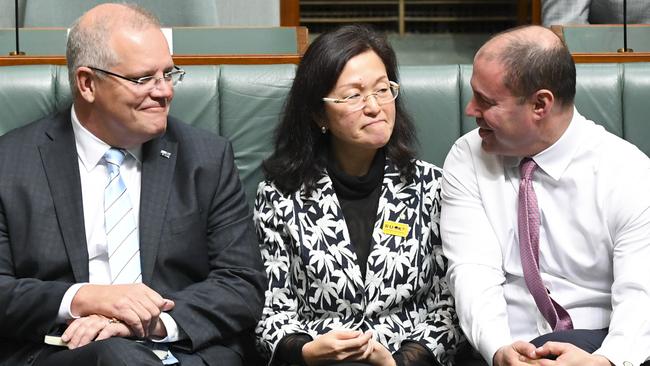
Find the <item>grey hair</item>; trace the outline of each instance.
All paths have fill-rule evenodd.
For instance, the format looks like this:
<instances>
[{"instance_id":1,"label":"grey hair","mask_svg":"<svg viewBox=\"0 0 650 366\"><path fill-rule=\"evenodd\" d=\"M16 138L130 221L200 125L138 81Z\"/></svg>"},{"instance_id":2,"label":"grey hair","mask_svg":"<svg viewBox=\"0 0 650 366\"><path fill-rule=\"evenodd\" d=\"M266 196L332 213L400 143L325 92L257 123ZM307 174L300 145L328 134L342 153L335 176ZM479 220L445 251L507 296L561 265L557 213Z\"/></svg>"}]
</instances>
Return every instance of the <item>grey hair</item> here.
<instances>
[{"instance_id":1,"label":"grey hair","mask_svg":"<svg viewBox=\"0 0 650 366\"><path fill-rule=\"evenodd\" d=\"M78 68L84 66L91 66L103 69L108 69L118 63L117 56L109 43L112 31L116 26L137 31L152 27L161 28L160 22L157 17L147 10L135 4L119 4L131 10L125 12L118 17L96 17L91 27L80 25L83 15L74 22L69 32L67 41L66 52L69 85L73 97L77 97L76 78L75 73Z\"/></svg>"}]
</instances>

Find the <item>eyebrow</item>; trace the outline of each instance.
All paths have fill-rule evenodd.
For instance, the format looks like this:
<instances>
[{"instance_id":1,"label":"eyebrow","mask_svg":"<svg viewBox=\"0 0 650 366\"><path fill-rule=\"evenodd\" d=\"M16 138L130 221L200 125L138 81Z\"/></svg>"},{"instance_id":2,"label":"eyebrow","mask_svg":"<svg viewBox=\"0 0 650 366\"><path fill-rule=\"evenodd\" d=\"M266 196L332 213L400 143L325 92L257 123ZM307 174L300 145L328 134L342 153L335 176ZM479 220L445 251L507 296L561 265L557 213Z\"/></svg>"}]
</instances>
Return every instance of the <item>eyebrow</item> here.
<instances>
[{"instance_id":1,"label":"eyebrow","mask_svg":"<svg viewBox=\"0 0 650 366\"><path fill-rule=\"evenodd\" d=\"M339 89L345 87L357 87L363 85L359 82L350 82L352 83L348 83L341 85L335 89ZM374 80L374 84L376 84L381 81L385 80L389 81L389 79L387 75L383 75Z\"/></svg>"},{"instance_id":2,"label":"eyebrow","mask_svg":"<svg viewBox=\"0 0 650 366\"><path fill-rule=\"evenodd\" d=\"M140 77L153 76L157 71L158 70L150 69L145 69L145 70L126 73L125 75L129 75L130 78L132 74L133 76L134 77ZM173 70L174 66L173 62L171 65L169 65L165 66L162 70L163 73Z\"/></svg>"}]
</instances>

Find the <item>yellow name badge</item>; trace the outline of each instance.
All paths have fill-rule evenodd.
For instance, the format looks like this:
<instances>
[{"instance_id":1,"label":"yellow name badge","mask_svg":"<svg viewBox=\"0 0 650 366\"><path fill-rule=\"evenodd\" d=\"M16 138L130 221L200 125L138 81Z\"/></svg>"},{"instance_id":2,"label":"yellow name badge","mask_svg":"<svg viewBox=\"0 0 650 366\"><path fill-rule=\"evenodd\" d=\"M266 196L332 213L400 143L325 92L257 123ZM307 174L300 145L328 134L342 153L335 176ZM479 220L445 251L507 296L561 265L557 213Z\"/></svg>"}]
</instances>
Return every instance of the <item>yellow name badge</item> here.
<instances>
[{"instance_id":1,"label":"yellow name badge","mask_svg":"<svg viewBox=\"0 0 650 366\"><path fill-rule=\"evenodd\" d=\"M407 236L411 228L406 224L390 221L384 221L382 229L385 234L403 237Z\"/></svg>"}]
</instances>

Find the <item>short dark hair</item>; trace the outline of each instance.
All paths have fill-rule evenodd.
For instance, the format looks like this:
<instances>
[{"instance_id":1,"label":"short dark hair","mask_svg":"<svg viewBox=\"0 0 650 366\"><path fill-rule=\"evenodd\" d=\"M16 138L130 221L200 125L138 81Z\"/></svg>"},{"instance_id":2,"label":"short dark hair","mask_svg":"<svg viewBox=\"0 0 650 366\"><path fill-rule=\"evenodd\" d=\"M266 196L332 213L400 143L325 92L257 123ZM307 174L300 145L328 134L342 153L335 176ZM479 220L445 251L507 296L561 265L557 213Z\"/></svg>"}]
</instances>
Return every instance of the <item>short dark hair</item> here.
<instances>
[{"instance_id":1,"label":"short dark hair","mask_svg":"<svg viewBox=\"0 0 650 366\"><path fill-rule=\"evenodd\" d=\"M275 150L271 156L263 162L263 169L267 179L274 182L279 189L285 193L296 192L304 183L308 195L314 188L316 183L327 163L329 134L322 134L318 122L325 121L325 107L322 99L333 89L343 69L350 59L367 51L373 51L379 56L386 68L388 78L392 81L399 82L395 53L384 36L366 25L348 25L339 27L316 38L306 51L297 69L293 83L284 107L284 113L275 135ZM398 168L406 181L413 179L415 169L413 159L415 154L413 146L416 140L412 121L405 111L399 97L395 101L396 113L394 130L385 148L386 155Z\"/></svg>"},{"instance_id":2,"label":"short dark hair","mask_svg":"<svg viewBox=\"0 0 650 366\"><path fill-rule=\"evenodd\" d=\"M504 85L517 97L526 98L541 89L547 89L551 91L559 104L565 106L573 103L576 91L576 71L575 64L568 49L559 38L550 47L542 45L534 39L514 36L497 56L505 70Z\"/></svg>"}]
</instances>

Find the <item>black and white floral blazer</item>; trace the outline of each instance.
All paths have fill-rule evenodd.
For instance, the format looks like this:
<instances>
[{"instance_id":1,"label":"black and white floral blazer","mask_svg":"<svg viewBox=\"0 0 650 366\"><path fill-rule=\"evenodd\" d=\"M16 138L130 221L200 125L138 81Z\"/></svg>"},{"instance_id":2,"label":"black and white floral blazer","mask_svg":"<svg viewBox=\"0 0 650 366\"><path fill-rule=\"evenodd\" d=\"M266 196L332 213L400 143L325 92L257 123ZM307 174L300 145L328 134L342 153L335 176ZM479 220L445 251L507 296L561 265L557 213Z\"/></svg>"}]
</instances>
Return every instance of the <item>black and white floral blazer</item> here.
<instances>
[{"instance_id":1,"label":"black and white floral blazer","mask_svg":"<svg viewBox=\"0 0 650 366\"><path fill-rule=\"evenodd\" d=\"M422 161L416 161L416 179L408 185L402 180L396 167L387 159L365 280L361 274L340 205L329 177L325 171L312 194L307 198L303 189L290 195L284 195L270 182L262 182L258 188L254 216L269 283L262 318L256 329L259 345L270 355L286 334L305 333L315 337L334 329L372 330L375 338L392 352L396 351L404 340L417 341L429 349L443 365L450 365L458 345L463 339L457 320L452 298L445 279L446 261L442 252L439 230L441 169ZM405 237L385 233L382 225L387 221L407 224L409 231Z\"/></svg>"}]
</instances>

